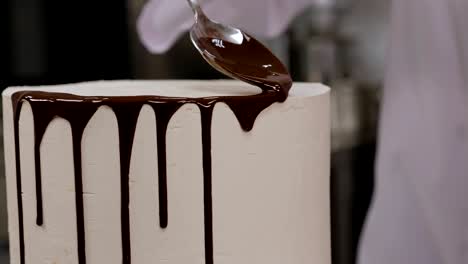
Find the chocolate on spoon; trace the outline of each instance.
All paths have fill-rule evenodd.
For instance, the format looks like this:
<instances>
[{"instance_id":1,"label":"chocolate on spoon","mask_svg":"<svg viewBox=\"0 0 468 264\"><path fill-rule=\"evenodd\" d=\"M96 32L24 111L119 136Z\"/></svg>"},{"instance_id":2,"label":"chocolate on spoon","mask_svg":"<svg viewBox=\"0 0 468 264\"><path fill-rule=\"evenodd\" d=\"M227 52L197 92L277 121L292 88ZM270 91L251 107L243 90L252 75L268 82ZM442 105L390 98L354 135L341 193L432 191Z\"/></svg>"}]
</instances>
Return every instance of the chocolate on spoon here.
<instances>
[{"instance_id":1,"label":"chocolate on spoon","mask_svg":"<svg viewBox=\"0 0 468 264\"><path fill-rule=\"evenodd\" d=\"M219 71L228 76L254 85L259 87L265 92L277 92L281 97L280 102L285 100L292 85L292 79L287 69L277 57L267 48L257 40L241 30L215 22L206 16L197 0L188 0L189 3L195 14L195 22L190 32L191 39L194 45L208 63Z\"/></svg>"}]
</instances>

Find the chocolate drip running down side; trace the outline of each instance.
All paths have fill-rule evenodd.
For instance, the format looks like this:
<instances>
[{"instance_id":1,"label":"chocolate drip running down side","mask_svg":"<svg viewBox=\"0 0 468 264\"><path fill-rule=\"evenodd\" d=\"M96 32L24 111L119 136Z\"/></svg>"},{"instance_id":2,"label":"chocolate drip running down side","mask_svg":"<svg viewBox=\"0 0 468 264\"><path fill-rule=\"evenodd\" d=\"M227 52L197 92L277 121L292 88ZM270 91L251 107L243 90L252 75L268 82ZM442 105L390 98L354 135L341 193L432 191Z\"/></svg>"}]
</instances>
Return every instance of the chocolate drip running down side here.
<instances>
[{"instance_id":1,"label":"chocolate drip running down side","mask_svg":"<svg viewBox=\"0 0 468 264\"><path fill-rule=\"evenodd\" d=\"M156 130L157 146L158 172L159 213L160 217L160 227L164 229L168 226L167 191L167 174L166 151L166 136L168 124L170 120L175 113L180 107L180 104L168 104L153 102L151 105L155 113L157 126Z\"/></svg>"},{"instance_id":2,"label":"chocolate drip running down side","mask_svg":"<svg viewBox=\"0 0 468 264\"><path fill-rule=\"evenodd\" d=\"M122 97L81 96L64 93L56 93L37 91L23 91L14 93L12 99L14 118L14 128L19 234L20 263L25 264L24 228L23 217L22 184L20 155L19 120L23 102L28 102L31 106L34 118L35 142L34 146L36 179L37 213L36 224L41 225L48 217L42 215L43 202L42 197L42 181L40 156L40 145L47 127L54 117L64 118L71 124L73 143L76 215L78 247L78 264L86 264L83 197L82 160L81 143L84 130L86 126L99 107L104 106L111 107L115 114L118 122L121 184L121 200L122 264L131 264L130 226L129 205L129 172L133 143L138 117L144 104L151 106L155 113L157 129L157 150L160 214L160 228L168 228L167 166L166 161L166 135L168 124L172 117L181 106L189 103L196 104L200 109L202 124L203 165L204 183L205 252L207 264L213 264L213 251L211 179L211 124L214 107L218 102L226 103L234 113L244 131L250 131L253 127L255 120L262 111L274 103L284 101L284 94L269 90L264 90L261 94L246 96L232 96L197 98L181 98L154 96L128 96ZM289 92L290 85L283 88Z\"/></svg>"}]
</instances>

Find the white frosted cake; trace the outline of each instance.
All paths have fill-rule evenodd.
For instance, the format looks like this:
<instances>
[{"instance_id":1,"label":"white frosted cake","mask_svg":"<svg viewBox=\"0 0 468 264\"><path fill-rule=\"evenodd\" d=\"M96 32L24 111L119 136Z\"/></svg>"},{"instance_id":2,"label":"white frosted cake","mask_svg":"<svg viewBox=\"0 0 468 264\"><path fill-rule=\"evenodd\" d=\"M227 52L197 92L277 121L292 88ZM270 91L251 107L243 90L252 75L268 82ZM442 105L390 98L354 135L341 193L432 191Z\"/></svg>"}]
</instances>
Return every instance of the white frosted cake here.
<instances>
[{"instance_id":1,"label":"white frosted cake","mask_svg":"<svg viewBox=\"0 0 468 264\"><path fill-rule=\"evenodd\" d=\"M321 84L295 83L284 103L271 102L265 97L250 96L261 90L237 81L114 81L50 86L9 88L3 92L3 113L11 260L11 264L164 264L331 264L329 184L330 130L329 117L329 89Z\"/></svg>"}]
</instances>

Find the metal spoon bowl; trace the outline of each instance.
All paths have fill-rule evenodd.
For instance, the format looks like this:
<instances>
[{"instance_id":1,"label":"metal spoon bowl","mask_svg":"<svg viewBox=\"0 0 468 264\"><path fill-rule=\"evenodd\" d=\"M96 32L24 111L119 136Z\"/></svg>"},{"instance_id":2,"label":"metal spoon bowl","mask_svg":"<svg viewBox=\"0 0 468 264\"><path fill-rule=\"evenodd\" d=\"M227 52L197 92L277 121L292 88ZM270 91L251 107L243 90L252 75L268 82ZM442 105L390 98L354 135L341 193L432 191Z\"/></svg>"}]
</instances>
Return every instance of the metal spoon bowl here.
<instances>
[{"instance_id":1,"label":"metal spoon bowl","mask_svg":"<svg viewBox=\"0 0 468 264\"><path fill-rule=\"evenodd\" d=\"M198 0L187 0L195 15L195 22L190 32L191 41L205 60L214 68L227 76L258 86L265 91L270 91L281 92L285 97L292 85L292 80L286 68L276 56L271 51L258 41L241 30L236 28L218 23L208 18L202 10Z\"/></svg>"}]
</instances>

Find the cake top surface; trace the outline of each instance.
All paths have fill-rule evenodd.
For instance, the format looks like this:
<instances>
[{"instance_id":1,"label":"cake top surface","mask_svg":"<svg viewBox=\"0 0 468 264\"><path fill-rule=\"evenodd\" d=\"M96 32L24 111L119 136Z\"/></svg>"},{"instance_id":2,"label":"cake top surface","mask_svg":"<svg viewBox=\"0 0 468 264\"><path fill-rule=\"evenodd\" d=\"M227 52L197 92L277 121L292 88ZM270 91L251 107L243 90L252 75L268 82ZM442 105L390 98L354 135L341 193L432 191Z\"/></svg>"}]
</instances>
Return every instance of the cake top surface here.
<instances>
[{"instance_id":1,"label":"cake top surface","mask_svg":"<svg viewBox=\"0 0 468 264\"><path fill-rule=\"evenodd\" d=\"M223 80L198 81L192 80L172 80L150 81L98 81L70 84L43 86L30 86L10 87L3 92L3 96L11 96L14 92L29 90L73 94L81 96L127 96L152 95L166 97L174 97L197 98L217 96L245 96L257 94L261 92L260 88L239 81ZM289 97L304 97L317 96L328 92L330 88L318 83L295 83L290 91Z\"/></svg>"}]
</instances>

